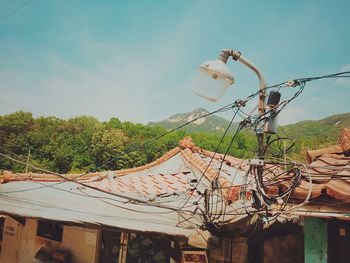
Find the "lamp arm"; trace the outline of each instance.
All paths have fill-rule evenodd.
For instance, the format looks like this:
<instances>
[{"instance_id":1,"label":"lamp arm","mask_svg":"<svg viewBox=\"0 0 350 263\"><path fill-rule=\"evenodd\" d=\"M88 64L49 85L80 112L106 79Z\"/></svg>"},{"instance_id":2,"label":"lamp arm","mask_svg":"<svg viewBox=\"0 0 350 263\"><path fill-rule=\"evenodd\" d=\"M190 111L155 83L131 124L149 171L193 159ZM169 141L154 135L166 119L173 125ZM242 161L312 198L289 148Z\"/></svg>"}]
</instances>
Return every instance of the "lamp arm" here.
<instances>
[{"instance_id":1,"label":"lamp arm","mask_svg":"<svg viewBox=\"0 0 350 263\"><path fill-rule=\"evenodd\" d=\"M224 50L220 53L219 58L221 60L225 63L227 63L228 58L231 56L233 60L241 62L244 65L252 70L257 76L259 80L259 91L260 89L259 97L259 101L258 110L260 115L264 115L266 106L265 100L266 94L266 87L267 85L264 77L262 73L258 68L257 66L256 66L240 54L242 53L240 52L235 50L231 50L225 49L227 50Z\"/></svg>"},{"instance_id":2,"label":"lamp arm","mask_svg":"<svg viewBox=\"0 0 350 263\"><path fill-rule=\"evenodd\" d=\"M225 63L227 63L228 58L231 56L233 60L238 61L244 65L252 70L257 76L259 80L259 94L258 111L260 116L264 115L266 111L266 104L265 100L266 94L266 89L267 85L265 81L265 79L261 71L252 63L241 55L241 52L235 50L231 50L225 49L227 50L224 50L220 53L219 58L221 60ZM259 131L257 132L258 144L258 158L261 158L265 148L264 139L264 125L261 126L263 127L259 127ZM262 171L259 171L258 174L259 180L262 180Z\"/></svg>"},{"instance_id":3,"label":"lamp arm","mask_svg":"<svg viewBox=\"0 0 350 263\"><path fill-rule=\"evenodd\" d=\"M237 60L252 70L257 76L259 80L259 91L260 89L259 98L259 105L258 110L260 115L263 115L265 112L266 104L265 100L266 94L266 87L267 85L264 76L263 76L261 71L252 63L241 55Z\"/></svg>"}]
</instances>

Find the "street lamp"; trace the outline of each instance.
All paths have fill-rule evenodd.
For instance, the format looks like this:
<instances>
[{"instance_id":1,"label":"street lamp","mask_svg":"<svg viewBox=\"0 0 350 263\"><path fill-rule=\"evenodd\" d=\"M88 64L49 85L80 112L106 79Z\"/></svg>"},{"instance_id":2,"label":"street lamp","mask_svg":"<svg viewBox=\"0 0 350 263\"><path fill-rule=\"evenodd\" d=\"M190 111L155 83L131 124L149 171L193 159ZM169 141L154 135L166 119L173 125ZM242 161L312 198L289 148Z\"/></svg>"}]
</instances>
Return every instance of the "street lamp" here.
<instances>
[{"instance_id":1,"label":"street lamp","mask_svg":"<svg viewBox=\"0 0 350 263\"><path fill-rule=\"evenodd\" d=\"M259 90L258 111L260 117L265 117L266 111L266 104L265 100L266 94L266 88L267 86L264 78L260 70L253 64L250 61L243 57L239 51L231 50L223 50L220 54L217 60L208 61L203 63L198 67L199 71L199 78L200 84L195 92L202 97L214 102L220 99L220 97L224 94L228 87L234 83L234 77L227 65L227 61L230 56L233 60L238 61L253 71L257 76L259 80ZM262 179L263 171L260 160L264 159L265 144L264 137L265 119L264 121L260 121L256 129L258 144L258 150L257 154L258 162L252 161L252 164L257 165L257 180L264 190L263 177ZM261 204L257 197L256 202L256 206L261 209Z\"/></svg>"},{"instance_id":2,"label":"street lamp","mask_svg":"<svg viewBox=\"0 0 350 263\"><path fill-rule=\"evenodd\" d=\"M195 93L208 100L214 102L220 99L230 85L234 84L234 78L231 71L226 64L230 56L233 60L238 61L253 71L257 76L259 80L259 94L258 111L260 116L265 115L266 109L265 96L266 98L266 82L260 70L252 63L241 55L240 51L230 50L223 50L220 54L218 59L204 62L198 67L199 71L199 85L195 91ZM258 157L262 156L264 148L264 125L261 125L257 130L259 147L258 152Z\"/></svg>"},{"instance_id":3,"label":"street lamp","mask_svg":"<svg viewBox=\"0 0 350 263\"><path fill-rule=\"evenodd\" d=\"M222 96L229 86L234 83L234 78L232 73L226 63L229 57L232 57L233 60L238 61L252 70L257 76L259 80L259 87L260 91L259 96L259 114L262 115L265 113L266 82L260 70L252 63L241 55L240 51L230 50L223 50L220 54L218 59L204 62L198 68L200 72L199 77L200 84L195 91L199 95L211 101L218 101ZM204 79L208 81L208 83L204 83Z\"/></svg>"}]
</instances>

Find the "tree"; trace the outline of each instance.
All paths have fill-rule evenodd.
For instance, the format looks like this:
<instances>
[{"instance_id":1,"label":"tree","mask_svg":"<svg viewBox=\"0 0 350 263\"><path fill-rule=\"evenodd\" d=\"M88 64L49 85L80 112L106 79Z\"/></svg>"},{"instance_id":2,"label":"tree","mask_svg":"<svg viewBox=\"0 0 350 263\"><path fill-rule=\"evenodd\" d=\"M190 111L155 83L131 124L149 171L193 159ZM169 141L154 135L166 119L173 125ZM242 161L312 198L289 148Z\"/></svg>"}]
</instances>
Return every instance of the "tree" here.
<instances>
[{"instance_id":1,"label":"tree","mask_svg":"<svg viewBox=\"0 0 350 263\"><path fill-rule=\"evenodd\" d=\"M123 154L128 138L121 129L100 129L93 134L91 147L91 151L93 155L95 162L96 166L102 168L113 169L113 170L126 168L126 161L127 157Z\"/></svg>"}]
</instances>

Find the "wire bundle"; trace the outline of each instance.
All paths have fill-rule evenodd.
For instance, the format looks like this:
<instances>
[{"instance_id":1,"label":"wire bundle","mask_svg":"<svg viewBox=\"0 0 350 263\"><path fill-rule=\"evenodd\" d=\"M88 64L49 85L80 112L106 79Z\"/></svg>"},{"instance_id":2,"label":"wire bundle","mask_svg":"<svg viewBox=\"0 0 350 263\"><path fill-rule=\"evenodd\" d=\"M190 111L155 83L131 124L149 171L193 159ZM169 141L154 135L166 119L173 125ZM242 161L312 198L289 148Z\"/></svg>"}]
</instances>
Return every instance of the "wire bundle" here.
<instances>
[{"instance_id":1,"label":"wire bundle","mask_svg":"<svg viewBox=\"0 0 350 263\"><path fill-rule=\"evenodd\" d=\"M230 216L247 214L251 216L258 215L266 223L272 222L282 215L289 213L308 202L311 196L312 184L312 179L305 165L291 160L287 161L279 159L294 146L293 142L287 149L282 150L282 143L291 139L287 137L279 137L272 139L269 135L266 142L258 142L264 143L263 156L257 156L263 160L263 165L252 164L246 173L240 186L242 206L239 210L233 207L227 212L228 205L223 193L223 189L218 183L223 165L229 152L239 133L244 129L253 129L257 135L273 109L276 116L291 102L303 92L307 82L322 79L333 78L350 77L350 71L315 77L301 78L266 87L265 89L275 89L300 87L291 97L281 102L272 109L267 110L264 114L254 116L252 112L246 113L242 109L249 101L258 95L261 91L252 94L243 100L238 100L214 111L198 117L174 129L165 132L139 145L131 147L119 155L114 157L103 164L99 168L119 158L124 154L144 147L157 140L198 120L219 112L233 111L233 116L218 144L206 168L198 179L196 185L193 189L196 190L213 161L229 130L238 115L242 118L222 158L216 175L211 184L211 188L204 191L193 205L197 207L191 211L192 204L188 205L190 196L181 201L179 207L172 207L160 203L134 198L117 193L108 192L88 185L77 180L86 174L79 175L75 178L68 178L62 175L34 166L9 155L7 150L2 148L3 151L0 156L23 165L27 165L35 170L52 174L63 180L55 184L45 184L38 182L39 186L28 190L32 191L45 187L54 187L58 184L68 181L110 195L109 201L104 198L89 195L91 197L98 198L111 205L120 207L113 202L121 202L112 197L116 197L135 204L158 207L177 212L189 222L198 213L202 218L202 228L207 229L217 234L221 233L220 228L225 222L225 216ZM309 183L309 192L304 202L290 206L289 202L291 194L303 178L305 174ZM282 192L275 195L268 194L267 189L272 186L276 186L283 181L290 181L290 186ZM269 148L274 144L278 146L279 152L269 152ZM246 197L248 192L252 192L252 200L248 201ZM232 176L232 183L237 174L239 168ZM191 214L191 218L182 216L183 213ZM201 222L196 222L195 225L201 225ZM87 195L82 191L81 195ZM2 195L12 193L0 193Z\"/></svg>"}]
</instances>

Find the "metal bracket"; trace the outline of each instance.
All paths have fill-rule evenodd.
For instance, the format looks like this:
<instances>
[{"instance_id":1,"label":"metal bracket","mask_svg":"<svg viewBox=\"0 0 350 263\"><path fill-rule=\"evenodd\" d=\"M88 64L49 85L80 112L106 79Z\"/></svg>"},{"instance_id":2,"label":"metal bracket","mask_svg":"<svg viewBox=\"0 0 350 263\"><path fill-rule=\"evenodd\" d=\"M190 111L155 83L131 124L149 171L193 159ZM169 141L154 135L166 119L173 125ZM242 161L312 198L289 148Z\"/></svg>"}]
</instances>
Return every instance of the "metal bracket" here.
<instances>
[{"instance_id":1,"label":"metal bracket","mask_svg":"<svg viewBox=\"0 0 350 263\"><path fill-rule=\"evenodd\" d=\"M264 161L260 159L250 159L249 158L248 163L250 166L263 167L264 165Z\"/></svg>"}]
</instances>

